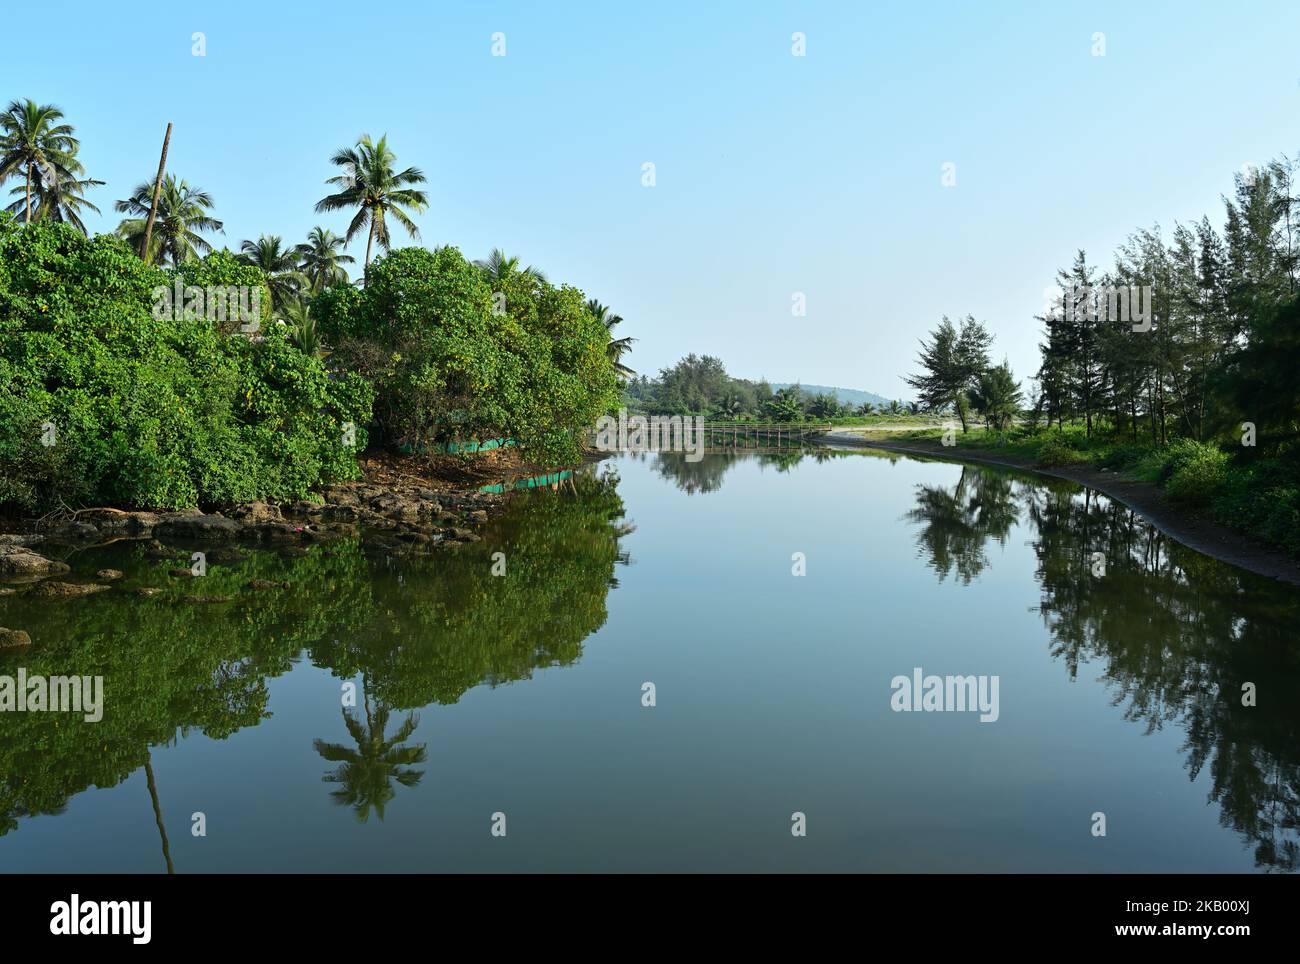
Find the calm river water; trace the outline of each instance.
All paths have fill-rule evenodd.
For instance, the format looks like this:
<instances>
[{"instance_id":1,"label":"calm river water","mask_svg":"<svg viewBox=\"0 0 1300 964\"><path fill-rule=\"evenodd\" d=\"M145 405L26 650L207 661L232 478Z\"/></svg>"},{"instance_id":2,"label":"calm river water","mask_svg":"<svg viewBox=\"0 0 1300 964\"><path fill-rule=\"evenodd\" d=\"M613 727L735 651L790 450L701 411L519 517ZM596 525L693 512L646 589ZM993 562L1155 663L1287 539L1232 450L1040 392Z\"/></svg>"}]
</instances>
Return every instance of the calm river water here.
<instances>
[{"instance_id":1,"label":"calm river water","mask_svg":"<svg viewBox=\"0 0 1300 964\"><path fill-rule=\"evenodd\" d=\"M1195 871L1294 870L1300 862L1300 591L1215 562L1170 542L1120 505L1073 485L998 470L866 453L794 456L711 455L694 465L672 455L610 460L563 489L519 496L480 543L423 561L370 555L350 544L291 558L267 552L210 568L205 593L236 595L233 603L182 604L174 561L147 559L141 546L122 544L69 557L77 576L110 566L127 571L124 587L164 586L164 593L143 599L120 589L66 602L0 596L0 625L28 630L35 645L0 658L0 676L76 674L104 677L103 720L58 713L0 712L0 871L397 871L532 870ZM996 710L896 711L902 684L920 674L996 680ZM287 589L246 590L251 578L288 581ZM1243 685L1253 683L1256 706L1242 706Z\"/></svg>"}]
</instances>

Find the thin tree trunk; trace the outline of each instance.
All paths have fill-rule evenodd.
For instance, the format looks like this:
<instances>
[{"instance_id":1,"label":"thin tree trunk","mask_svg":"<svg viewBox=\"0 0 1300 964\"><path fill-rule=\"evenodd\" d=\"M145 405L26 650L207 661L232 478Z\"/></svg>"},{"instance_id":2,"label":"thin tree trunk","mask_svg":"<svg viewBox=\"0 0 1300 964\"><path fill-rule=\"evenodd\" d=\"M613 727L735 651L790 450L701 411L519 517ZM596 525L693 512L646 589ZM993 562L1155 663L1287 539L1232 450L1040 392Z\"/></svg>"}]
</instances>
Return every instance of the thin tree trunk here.
<instances>
[{"instance_id":1,"label":"thin tree trunk","mask_svg":"<svg viewBox=\"0 0 1300 964\"><path fill-rule=\"evenodd\" d=\"M370 229L368 235L365 264L367 270L371 259L371 250L374 238L375 230L375 221L372 213Z\"/></svg>"},{"instance_id":2,"label":"thin tree trunk","mask_svg":"<svg viewBox=\"0 0 1300 964\"><path fill-rule=\"evenodd\" d=\"M32 169L33 165L29 161L26 174L25 216L24 224L29 224L31 220L31 195Z\"/></svg>"},{"instance_id":3,"label":"thin tree trunk","mask_svg":"<svg viewBox=\"0 0 1300 964\"><path fill-rule=\"evenodd\" d=\"M152 231L156 216L171 134L173 125L169 121L166 131L153 193L151 206L146 225L141 252L141 258L147 262Z\"/></svg>"}]
</instances>

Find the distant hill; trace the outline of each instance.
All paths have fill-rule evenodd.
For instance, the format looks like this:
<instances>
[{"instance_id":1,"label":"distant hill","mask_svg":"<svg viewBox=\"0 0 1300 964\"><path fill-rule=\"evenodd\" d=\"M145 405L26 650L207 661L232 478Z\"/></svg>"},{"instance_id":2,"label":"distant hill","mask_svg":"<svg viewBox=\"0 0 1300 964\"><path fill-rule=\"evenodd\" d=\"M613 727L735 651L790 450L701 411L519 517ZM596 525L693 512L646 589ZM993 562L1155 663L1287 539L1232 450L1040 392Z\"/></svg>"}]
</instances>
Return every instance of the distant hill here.
<instances>
[{"instance_id":1,"label":"distant hill","mask_svg":"<svg viewBox=\"0 0 1300 964\"><path fill-rule=\"evenodd\" d=\"M857 406L869 402L875 405L887 404L892 400L867 391L804 383L800 383L800 388L806 395L831 394L837 397L841 404L851 404ZM794 383L781 383L771 382L774 391L787 387Z\"/></svg>"}]
</instances>

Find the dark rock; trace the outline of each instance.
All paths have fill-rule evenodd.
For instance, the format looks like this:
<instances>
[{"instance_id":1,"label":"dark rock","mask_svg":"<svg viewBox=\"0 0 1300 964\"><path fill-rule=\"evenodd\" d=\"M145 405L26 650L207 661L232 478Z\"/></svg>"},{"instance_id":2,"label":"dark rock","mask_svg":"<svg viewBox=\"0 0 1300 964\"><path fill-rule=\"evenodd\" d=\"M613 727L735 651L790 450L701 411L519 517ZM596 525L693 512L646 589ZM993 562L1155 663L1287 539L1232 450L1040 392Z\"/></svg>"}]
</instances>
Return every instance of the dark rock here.
<instances>
[{"instance_id":1,"label":"dark rock","mask_svg":"<svg viewBox=\"0 0 1300 964\"><path fill-rule=\"evenodd\" d=\"M40 582L30 591L29 595L45 598L75 598L107 590L108 586L97 584L77 584L55 581Z\"/></svg>"},{"instance_id":2,"label":"dark rock","mask_svg":"<svg viewBox=\"0 0 1300 964\"><path fill-rule=\"evenodd\" d=\"M22 546L14 545L0 545L0 575L8 577L27 578L38 578L53 574L66 573L71 569L67 564L48 559Z\"/></svg>"},{"instance_id":3,"label":"dark rock","mask_svg":"<svg viewBox=\"0 0 1300 964\"><path fill-rule=\"evenodd\" d=\"M147 543L145 552L146 556L152 559L173 559L177 556L177 551L166 546L156 539L152 539Z\"/></svg>"},{"instance_id":4,"label":"dark rock","mask_svg":"<svg viewBox=\"0 0 1300 964\"><path fill-rule=\"evenodd\" d=\"M27 632L20 630L16 630L0 627L0 650L27 646L31 644L31 638Z\"/></svg>"},{"instance_id":5,"label":"dark rock","mask_svg":"<svg viewBox=\"0 0 1300 964\"><path fill-rule=\"evenodd\" d=\"M149 533L161 518L157 513L147 512L131 512L108 508L96 508L80 512L78 519L95 525L100 532L138 534Z\"/></svg>"},{"instance_id":6,"label":"dark rock","mask_svg":"<svg viewBox=\"0 0 1300 964\"><path fill-rule=\"evenodd\" d=\"M59 527L56 531L58 538L75 541L86 541L98 539L101 533L98 527L90 522L76 521Z\"/></svg>"},{"instance_id":7,"label":"dark rock","mask_svg":"<svg viewBox=\"0 0 1300 964\"><path fill-rule=\"evenodd\" d=\"M304 531L302 527L280 521L278 522L266 522L256 525L251 533L263 541L281 541L285 542L298 541Z\"/></svg>"},{"instance_id":8,"label":"dark rock","mask_svg":"<svg viewBox=\"0 0 1300 964\"><path fill-rule=\"evenodd\" d=\"M218 514L181 515L169 517L157 525L154 531L161 538L172 538L206 540L233 540L239 537L244 527L238 522Z\"/></svg>"},{"instance_id":9,"label":"dark rock","mask_svg":"<svg viewBox=\"0 0 1300 964\"><path fill-rule=\"evenodd\" d=\"M28 547L38 544L46 539L43 535L35 534L26 534L15 533L11 534L0 534L0 545L8 545Z\"/></svg>"},{"instance_id":10,"label":"dark rock","mask_svg":"<svg viewBox=\"0 0 1300 964\"><path fill-rule=\"evenodd\" d=\"M357 508L349 505L327 505L320 508L318 514L322 520L336 522L354 522L360 517Z\"/></svg>"},{"instance_id":11,"label":"dark rock","mask_svg":"<svg viewBox=\"0 0 1300 964\"><path fill-rule=\"evenodd\" d=\"M322 494L327 504L338 506L347 506L356 507L359 503L358 495L352 490L344 487L327 487Z\"/></svg>"},{"instance_id":12,"label":"dark rock","mask_svg":"<svg viewBox=\"0 0 1300 964\"><path fill-rule=\"evenodd\" d=\"M248 523L281 522L283 518L279 508L260 501L255 501L240 505L231 512L232 518Z\"/></svg>"}]
</instances>

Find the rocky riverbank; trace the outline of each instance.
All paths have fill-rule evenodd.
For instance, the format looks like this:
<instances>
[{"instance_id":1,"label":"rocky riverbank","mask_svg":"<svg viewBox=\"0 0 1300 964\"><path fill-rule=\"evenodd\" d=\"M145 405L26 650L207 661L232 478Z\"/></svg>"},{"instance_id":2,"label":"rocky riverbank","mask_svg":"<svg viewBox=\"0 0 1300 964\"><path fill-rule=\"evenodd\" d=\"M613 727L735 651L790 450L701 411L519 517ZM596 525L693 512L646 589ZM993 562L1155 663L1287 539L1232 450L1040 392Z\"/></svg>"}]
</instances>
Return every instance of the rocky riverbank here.
<instances>
[{"instance_id":1,"label":"rocky riverbank","mask_svg":"<svg viewBox=\"0 0 1300 964\"><path fill-rule=\"evenodd\" d=\"M363 481L327 487L316 500L277 505L259 502L244 503L224 512L209 511L151 512L101 508L84 509L59 517L10 522L0 534L0 596L22 594L30 598L67 600L108 590L122 574L115 570L100 570L93 580L66 581L70 566L60 559L77 551L123 541L143 543L147 555L156 559L187 559L192 551L198 550L215 563L242 559L241 547L271 548L292 555L340 539L358 539L366 550L389 555L396 553L427 555L481 539L476 530L502 508L507 496L473 491L440 491L424 485L388 483L381 485ZM24 645L23 634L7 630L0 634L0 646ZM186 602L202 603L226 600L198 595L184 597ZM179 567L172 575L188 577L191 570ZM151 590L136 588L132 591L147 596ZM280 588L252 584L253 589Z\"/></svg>"}]
</instances>

